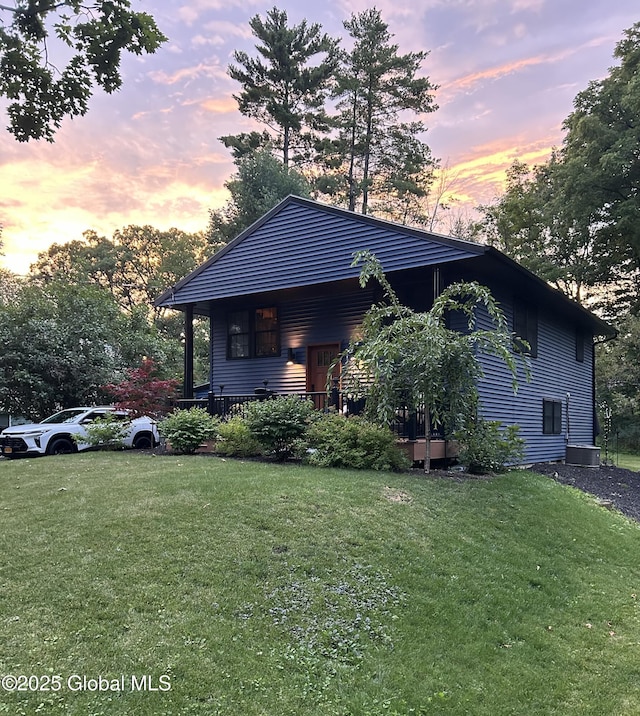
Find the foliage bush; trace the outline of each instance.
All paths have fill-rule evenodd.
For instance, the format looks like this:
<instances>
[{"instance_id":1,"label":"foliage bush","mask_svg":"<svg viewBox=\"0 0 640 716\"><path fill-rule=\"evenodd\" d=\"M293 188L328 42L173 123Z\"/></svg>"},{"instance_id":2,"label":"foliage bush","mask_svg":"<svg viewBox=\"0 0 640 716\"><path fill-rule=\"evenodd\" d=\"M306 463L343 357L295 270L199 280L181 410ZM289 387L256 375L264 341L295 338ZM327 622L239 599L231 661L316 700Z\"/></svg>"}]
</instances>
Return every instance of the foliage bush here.
<instances>
[{"instance_id":1,"label":"foliage bush","mask_svg":"<svg viewBox=\"0 0 640 716\"><path fill-rule=\"evenodd\" d=\"M455 434L460 447L459 454L459 460L472 474L484 474L490 472L500 472L510 465L516 464L524 458L525 440L519 436L519 425L511 425L501 428L500 421L489 421L476 417L473 421L469 421L464 429Z\"/></svg>"},{"instance_id":2,"label":"foliage bush","mask_svg":"<svg viewBox=\"0 0 640 716\"><path fill-rule=\"evenodd\" d=\"M336 413L324 415L309 428L308 439L311 450L307 459L310 464L326 467L384 470L397 470L409 467L409 460L396 445L394 435L389 428L380 426L360 417L345 417Z\"/></svg>"},{"instance_id":3,"label":"foliage bush","mask_svg":"<svg viewBox=\"0 0 640 716\"><path fill-rule=\"evenodd\" d=\"M151 359L145 358L139 368L127 370L127 379L118 384L109 384L102 387L116 402L116 408L128 410L134 418L146 415L158 418L167 413L170 400L177 396L178 381L174 379L160 379L159 374L159 366Z\"/></svg>"},{"instance_id":4,"label":"foliage bush","mask_svg":"<svg viewBox=\"0 0 640 716\"><path fill-rule=\"evenodd\" d=\"M219 419L210 415L205 409L195 407L187 410L177 409L159 423L158 430L163 437L170 441L172 449L178 453L193 454L204 441L215 439L219 425Z\"/></svg>"},{"instance_id":5,"label":"foliage bush","mask_svg":"<svg viewBox=\"0 0 640 716\"><path fill-rule=\"evenodd\" d=\"M131 423L127 420L123 421L112 415L106 414L105 416L97 419L85 426L86 436L76 435L72 435L72 439L77 443L85 443L97 448L107 450L119 450L125 448L124 441Z\"/></svg>"},{"instance_id":6,"label":"foliage bush","mask_svg":"<svg viewBox=\"0 0 640 716\"><path fill-rule=\"evenodd\" d=\"M229 419L225 422L220 423L217 430L218 434L218 438L216 444L216 452L221 455L236 457L249 457L259 455L261 451L260 444L249 428L245 420L238 416Z\"/></svg>"},{"instance_id":7,"label":"foliage bush","mask_svg":"<svg viewBox=\"0 0 640 716\"><path fill-rule=\"evenodd\" d=\"M246 409L246 423L252 433L268 454L272 455L278 460L283 461L300 453L306 444L305 438L309 425L317 415L312 402L292 395L250 403Z\"/></svg>"}]
</instances>

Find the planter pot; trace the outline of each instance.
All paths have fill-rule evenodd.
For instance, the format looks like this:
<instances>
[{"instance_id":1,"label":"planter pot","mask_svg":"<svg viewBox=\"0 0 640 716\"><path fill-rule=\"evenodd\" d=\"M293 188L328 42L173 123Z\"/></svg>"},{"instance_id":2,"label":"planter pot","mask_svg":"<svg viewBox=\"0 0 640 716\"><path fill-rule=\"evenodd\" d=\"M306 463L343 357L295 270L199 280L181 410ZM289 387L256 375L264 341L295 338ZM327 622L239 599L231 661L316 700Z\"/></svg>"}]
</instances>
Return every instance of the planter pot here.
<instances>
[{"instance_id":1,"label":"planter pot","mask_svg":"<svg viewBox=\"0 0 640 716\"><path fill-rule=\"evenodd\" d=\"M432 439L430 442L430 460L436 460L447 459L455 457L458 453L458 447L455 442L442 439ZM397 441L398 446L407 456L413 462L424 462L426 458L426 440L423 438L414 441L406 440Z\"/></svg>"}]
</instances>

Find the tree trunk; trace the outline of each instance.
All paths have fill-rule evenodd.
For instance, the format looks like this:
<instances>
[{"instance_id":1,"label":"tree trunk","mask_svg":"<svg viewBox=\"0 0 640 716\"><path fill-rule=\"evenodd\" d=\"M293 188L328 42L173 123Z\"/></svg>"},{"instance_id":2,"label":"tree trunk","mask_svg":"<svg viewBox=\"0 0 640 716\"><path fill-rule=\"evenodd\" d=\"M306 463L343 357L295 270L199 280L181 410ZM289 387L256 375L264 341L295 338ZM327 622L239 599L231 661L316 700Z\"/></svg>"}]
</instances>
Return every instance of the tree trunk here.
<instances>
[{"instance_id":1,"label":"tree trunk","mask_svg":"<svg viewBox=\"0 0 640 716\"><path fill-rule=\"evenodd\" d=\"M354 91L352 121L350 151L350 158L348 180L348 189L349 195L348 200L349 206L349 210L353 212L355 211L356 196L354 171L355 163L355 147L356 127L357 105L357 92Z\"/></svg>"},{"instance_id":2,"label":"tree trunk","mask_svg":"<svg viewBox=\"0 0 640 716\"><path fill-rule=\"evenodd\" d=\"M430 436L431 432L430 427L430 416L428 407L425 404L425 450L424 471L427 475L430 471L431 455Z\"/></svg>"}]
</instances>

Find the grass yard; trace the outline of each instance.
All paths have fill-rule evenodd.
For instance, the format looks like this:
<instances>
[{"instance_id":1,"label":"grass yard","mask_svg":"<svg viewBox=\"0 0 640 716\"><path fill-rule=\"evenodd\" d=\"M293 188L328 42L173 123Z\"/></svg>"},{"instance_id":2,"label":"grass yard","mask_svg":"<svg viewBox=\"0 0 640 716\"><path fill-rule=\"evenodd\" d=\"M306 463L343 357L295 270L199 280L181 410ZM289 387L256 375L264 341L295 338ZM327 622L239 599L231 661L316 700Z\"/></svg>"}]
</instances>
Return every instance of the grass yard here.
<instances>
[{"instance_id":1,"label":"grass yard","mask_svg":"<svg viewBox=\"0 0 640 716\"><path fill-rule=\"evenodd\" d=\"M640 471L640 455L629 453L616 453L614 456L615 463L619 466L628 469L636 471ZM604 451L602 451L602 455L604 458Z\"/></svg>"},{"instance_id":2,"label":"grass yard","mask_svg":"<svg viewBox=\"0 0 640 716\"><path fill-rule=\"evenodd\" d=\"M640 713L640 527L600 507L589 496L533 473L517 472L489 480L453 481L406 474L362 473L195 457L155 457L136 453L90 454L0 462L0 677L0 714L175 716L188 714L237 716L392 715L426 714L608 716Z\"/></svg>"}]
</instances>

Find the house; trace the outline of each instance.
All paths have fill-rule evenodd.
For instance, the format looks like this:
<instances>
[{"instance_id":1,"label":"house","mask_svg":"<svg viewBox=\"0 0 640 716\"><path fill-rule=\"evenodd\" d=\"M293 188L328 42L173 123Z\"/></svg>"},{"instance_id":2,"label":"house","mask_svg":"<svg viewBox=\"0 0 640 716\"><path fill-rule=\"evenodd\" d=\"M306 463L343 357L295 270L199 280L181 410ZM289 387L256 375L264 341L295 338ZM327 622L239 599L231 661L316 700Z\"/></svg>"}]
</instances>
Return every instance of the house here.
<instances>
[{"instance_id":1,"label":"house","mask_svg":"<svg viewBox=\"0 0 640 716\"><path fill-rule=\"evenodd\" d=\"M511 373L497 359L481 356L484 375L478 386L483 417L507 424L519 424L526 443L526 462L563 460L567 443L592 445L595 438L594 343L614 334L610 326L492 247L438 235L290 195L218 253L158 298L156 305L185 312L185 398L193 398L193 317L208 317L210 330L210 398L220 401L265 392L324 395L328 366L356 333L363 316L377 297L377 286L359 287L359 268L351 266L354 252L367 249L375 254L402 302L417 310L427 310L443 287L457 280L476 281L490 288L506 315L514 333L530 344L530 382L521 377L518 393L513 393ZM335 374L335 386L339 391L339 375Z\"/></svg>"}]
</instances>

